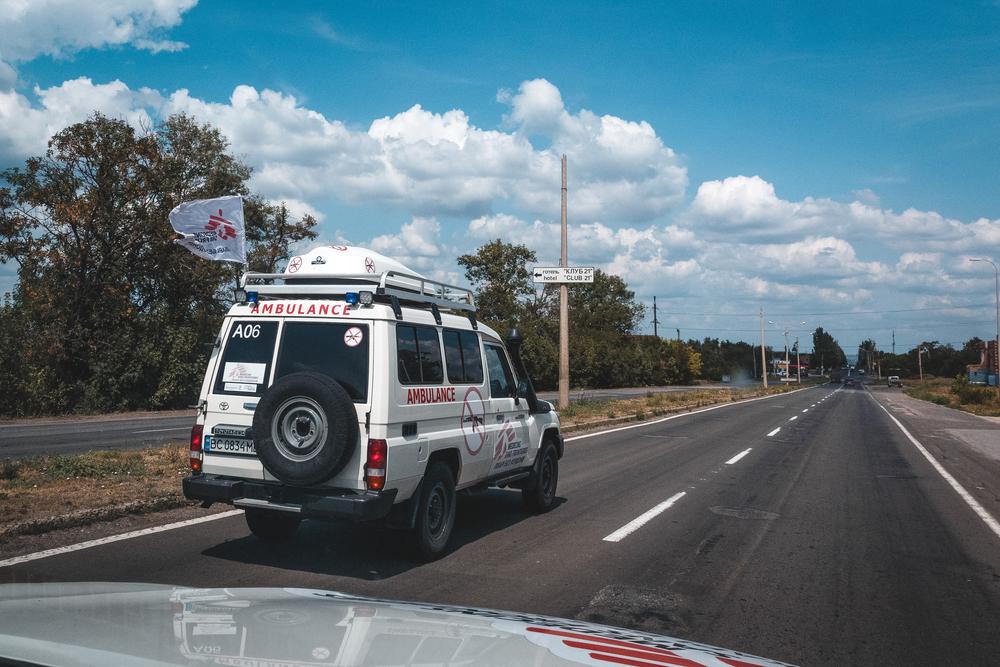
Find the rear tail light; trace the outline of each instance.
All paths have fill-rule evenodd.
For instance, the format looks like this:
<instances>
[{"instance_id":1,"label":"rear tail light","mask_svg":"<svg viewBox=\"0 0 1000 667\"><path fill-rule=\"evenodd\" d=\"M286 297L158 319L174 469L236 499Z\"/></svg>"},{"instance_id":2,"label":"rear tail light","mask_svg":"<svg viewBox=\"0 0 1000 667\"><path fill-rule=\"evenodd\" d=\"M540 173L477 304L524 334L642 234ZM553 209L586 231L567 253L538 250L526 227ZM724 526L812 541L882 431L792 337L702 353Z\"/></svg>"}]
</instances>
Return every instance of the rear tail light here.
<instances>
[{"instance_id":1,"label":"rear tail light","mask_svg":"<svg viewBox=\"0 0 1000 667\"><path fill-rule=\"evenodd\" d=\"M386 440L380 439L369 439L368 443L367 458L365 466L365 481L368 489L377 491L383 489L385 485L388 449Z\"/></svg>"},{"instance_id":2,"label":"rear tail light","mask_svg":"<svg viewBox=\"0 0 1000 667\"><path fill-rule=\"evenodd\" d=\"M192 427L190 439L190 456L189 461L191 469L197 473L201 472L203 456L202 444L204 425L197 424Z\"/></svg>"}]
</instances>

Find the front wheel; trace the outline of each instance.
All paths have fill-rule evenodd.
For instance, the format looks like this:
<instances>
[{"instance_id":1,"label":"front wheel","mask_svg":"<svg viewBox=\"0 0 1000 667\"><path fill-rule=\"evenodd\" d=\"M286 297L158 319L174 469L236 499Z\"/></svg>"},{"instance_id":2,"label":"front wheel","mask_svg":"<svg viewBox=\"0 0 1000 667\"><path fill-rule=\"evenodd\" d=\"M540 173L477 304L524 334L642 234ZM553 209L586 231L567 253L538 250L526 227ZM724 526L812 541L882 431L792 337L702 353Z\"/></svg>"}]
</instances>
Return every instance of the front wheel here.
<instances>
[{"instance_id":1,"label":"front wheel","mask_svg":"<svg viewBox=\"0 0 1000 667\"><path fill-rule=\"evenodd\" d=\"M301 521L299 516L280 511L268 510L257 508L247 508L244 513L249 529L259 540L269 543L275 543L288 540L294 535Z\"/></svg>"},{"instance_id":2,"label":"front wheel","mask_svg":"<svg viewBox=\"0 0 1000 667\"><path fill-rule=\"evenodd\" d=\"M538 454L539 460L536 478L532 484L522 489L522 502L528 510L538 514L547 512L555 505L556 491L558 480L558 454L555 446L551 441L545 440Z\"/></svg>"},{"instance_id":3,"label":"front wheel","mask_svg":"<svg viewBox=\"0 0 1000 667\"><path fill-rule=\"evenodd\" d=\"M418 503L416 522L413 533L415 550L418 558L425 561L432 561L441 557L445 552L454 524L456 512L456 504L455 481L450 467L438 460L429 466L423 480Z\"/></svg>"}]
</instances>

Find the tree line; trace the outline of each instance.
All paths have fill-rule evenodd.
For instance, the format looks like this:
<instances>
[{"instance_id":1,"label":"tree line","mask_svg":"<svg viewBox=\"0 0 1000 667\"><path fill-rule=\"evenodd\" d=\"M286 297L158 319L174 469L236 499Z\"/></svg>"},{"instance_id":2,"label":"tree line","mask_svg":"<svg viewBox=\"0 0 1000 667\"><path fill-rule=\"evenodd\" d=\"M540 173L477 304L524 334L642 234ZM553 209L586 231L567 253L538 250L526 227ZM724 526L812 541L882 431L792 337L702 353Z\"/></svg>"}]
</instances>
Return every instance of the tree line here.
<instances>
[{"instance_id":1,"label":"tree line","mask_svg":"<svg viewBox=\"0 0 1000 667\"><path fill-rule=\"evenodd\" d=\"M568 288L570 376L570 386L596 388L691 383L702 374L701 356L692 345L636 333L646 311L621 277L596 270L593 283L575 284ZM459 256L458 261L474 288L479 318L505 336L511 328L518 328L524 336L523 355L537 389L555 389L558 385L559 337L559 290L557 285L548 284L536 290L529 266L537 261L536 253L523 245L506 243L498 239L481 246L475 253Z\"/></svg>"},{"instance_id":2,"label":"tree line","mask_svg":"<svg viewBox=\"0 0 1000 667\"><path fill-rule=\"evenodd\" d=\"M199 260L171 241L174 235L167 222L168 211L183 201L233 194L244 195L249 263L254 270L274 270L295 242L315 237L313 218L293 219L284 205L274 206L249 190L250 168L230 153L228 143L218 130L184 115L173 115L147 130L137 130L126 122L96 114L53 135L45 154L0 174L0 261L16 264L18 282L0 306L0 415L25 415L183 407L195 401L210 347L227 306L228 293L238 272L230 265Z\"/></svg>"}]
</instances>

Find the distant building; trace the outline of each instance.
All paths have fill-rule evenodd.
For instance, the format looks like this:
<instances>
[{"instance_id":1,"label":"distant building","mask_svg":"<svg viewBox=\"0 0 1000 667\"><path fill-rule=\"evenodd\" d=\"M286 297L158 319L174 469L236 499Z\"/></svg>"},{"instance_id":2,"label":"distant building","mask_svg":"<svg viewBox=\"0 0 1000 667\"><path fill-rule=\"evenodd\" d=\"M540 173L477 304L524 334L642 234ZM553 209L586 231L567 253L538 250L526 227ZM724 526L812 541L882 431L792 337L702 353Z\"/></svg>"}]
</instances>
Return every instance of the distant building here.
<instances>
[{"instance_id":1,"label":"distant building","mask_svg":"<svg viewBox=\"0 0 1000 667\"><path fill-rule=\"evenodd\" d=\"M971 364L967 366L967 376L970 383L975 384L986 384L995 386L1000 372L998 372L998 358L996 340L984 341L980 349L980 362L977 364Z\"/></svg>"}]
</instances>

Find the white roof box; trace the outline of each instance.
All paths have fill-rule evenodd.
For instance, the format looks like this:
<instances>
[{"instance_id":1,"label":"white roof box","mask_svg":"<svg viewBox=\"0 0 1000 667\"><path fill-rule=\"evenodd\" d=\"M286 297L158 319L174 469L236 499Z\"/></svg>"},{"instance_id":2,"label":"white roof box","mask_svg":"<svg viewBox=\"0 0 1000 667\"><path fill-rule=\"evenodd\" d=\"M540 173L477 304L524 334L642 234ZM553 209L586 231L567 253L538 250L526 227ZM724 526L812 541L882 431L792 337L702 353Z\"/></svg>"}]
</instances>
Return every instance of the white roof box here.
<instances>
[{"instance_id":1,"label":"white roof box","mask_svg":"<svg viewBox=\"0 0 1000 667\"><path fill-rule=\"evenodd\" d=\"M375 300L391 303L398 319L401 318L399 303L422 304L431 308L439 320L438 309L465 311L474 321L475 305L473 293L468 287L451 285L422 276L396 260L364 248L340 245L328 245L291 257L283 273L267 273L245 272L240 280L240 288L256 294L257 298L338 298L363 290L372 291Z\"/></svg>"},{"instance_id":2,"label":"white roof box","mask_svg":"<svg viewBox=\"0 0 1000 667\"><path fill-rule=\"evenodd\" d=\"M356 276L370 274L374 277L385 272L391 271L418 277L424 277L396 260L365 248L342 245L329 245L315 248L303 254L291 257L283 273L289 276L298 276L314 274Z\"/></svg>"}]
</instances>

